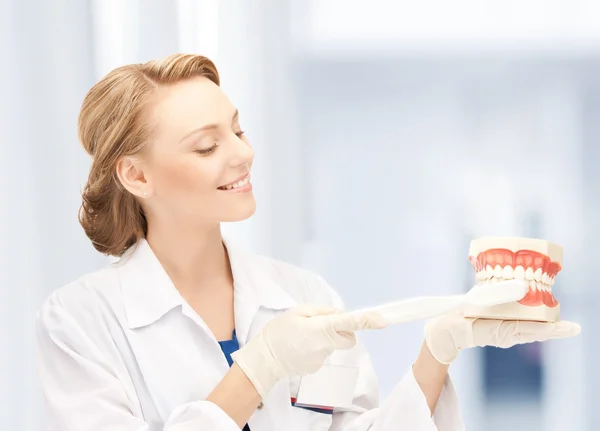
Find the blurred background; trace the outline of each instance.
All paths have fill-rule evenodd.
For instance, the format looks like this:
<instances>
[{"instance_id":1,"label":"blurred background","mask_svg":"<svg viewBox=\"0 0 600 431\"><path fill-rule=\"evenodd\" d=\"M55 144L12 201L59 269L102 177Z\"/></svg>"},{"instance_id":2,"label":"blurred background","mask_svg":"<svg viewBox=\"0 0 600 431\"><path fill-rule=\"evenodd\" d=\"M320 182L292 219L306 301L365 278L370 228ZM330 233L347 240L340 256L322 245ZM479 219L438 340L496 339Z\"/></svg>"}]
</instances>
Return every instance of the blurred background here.
<instances>
[{"instance_id":1,"label":"blurred background","mask_svg":"<svg viewBox=\"0 0 600 431\"><path fill-rule=\"evenodd\" d=\"M226 1L208 0L1 0L0 13L0 422L5 430L42 430L44 421L34 364L33 324L36 311L50 292L84 273L105 265L109 260L95 252L77 222L77 212L90 161L77 142L76 119L85 92L108 71L125 63L142 62L177 52L199 53L214 59L222 76L222 86L241 111L241 122L257 152L253 177L259 209L251 221L224 227L225 234L253 250L318 271L342 294L349 309L419 295L459 293L471 287L475 277L467 259L469 240L484 235L529 236L547 239L564 246L564 267L554 287L564 318L580 322L584 332L577 338L509 349L471 349L450 367L468 430L597 430L600 422L600 379L597 318L600 294L595 288L600 235L600 3L595 0L427 0L415 1L287 0ZM423 322L364 334L380 379L381 394L384 398L411 365L423 340Z\"/></svg>"}]
</instances>

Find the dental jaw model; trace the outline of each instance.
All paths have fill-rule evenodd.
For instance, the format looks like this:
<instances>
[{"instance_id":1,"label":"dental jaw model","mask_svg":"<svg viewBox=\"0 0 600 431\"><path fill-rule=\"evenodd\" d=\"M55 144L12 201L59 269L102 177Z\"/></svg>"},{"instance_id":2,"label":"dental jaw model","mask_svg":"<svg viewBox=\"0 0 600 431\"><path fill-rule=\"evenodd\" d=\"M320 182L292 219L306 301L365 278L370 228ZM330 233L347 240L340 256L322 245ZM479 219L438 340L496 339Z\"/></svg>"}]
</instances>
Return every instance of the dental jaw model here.
<instances>
[{"instance_id":1,"label":"dental jaw model","mask_svg":"<svg viewBox=\"0 0 600 431\"><path fill-rule=\"evenodd\" d=\"M492 284L502 280L518 279L526 281L529 285L529 290L525 297L520 301L486 307L481 307L469 304L465 306L464 317L473 318L554 322L560 320L560 306L553 294L552 289L557 274L562 268L562 247L544 240L513 237L485 237L470 242L469 259L476 272L477 285Z\"/></svg>"}]
</instances>

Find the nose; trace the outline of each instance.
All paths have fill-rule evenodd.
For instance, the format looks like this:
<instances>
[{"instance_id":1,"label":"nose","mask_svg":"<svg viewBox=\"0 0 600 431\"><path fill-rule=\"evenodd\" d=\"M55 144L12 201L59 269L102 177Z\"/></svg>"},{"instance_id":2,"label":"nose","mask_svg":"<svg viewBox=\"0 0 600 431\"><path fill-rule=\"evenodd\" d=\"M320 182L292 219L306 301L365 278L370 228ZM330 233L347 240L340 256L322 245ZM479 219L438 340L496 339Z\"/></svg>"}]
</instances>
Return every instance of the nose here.
<instances>
[{"instance_id":1,"label":"nose","mask_svg":"<svg viewBox=\"0 0 600 431\"><path fill-rule=\"evenodd\" d=\"M244 140L240 138L236 135L235 135L231 146L232 150L231 149L230 163L232 167L237 167L245 164L246 165L251 166L253 161L254 155L254 151L252 147Z\"/></svg>"}]
</instances>

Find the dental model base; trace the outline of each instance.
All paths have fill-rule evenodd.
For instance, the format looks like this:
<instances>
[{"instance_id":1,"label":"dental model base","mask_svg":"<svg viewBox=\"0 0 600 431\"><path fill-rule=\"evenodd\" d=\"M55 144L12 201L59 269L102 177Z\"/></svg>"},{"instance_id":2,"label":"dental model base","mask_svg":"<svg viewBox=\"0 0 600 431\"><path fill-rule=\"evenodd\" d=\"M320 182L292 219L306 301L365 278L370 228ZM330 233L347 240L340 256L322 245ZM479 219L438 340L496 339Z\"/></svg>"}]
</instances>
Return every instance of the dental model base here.
<instances>
[{"instance_id":1,"label":"dental model base","mask_svg":"<svg viewBox=\"0 0 600 431\"><path fill-rule=\"evenodd\" d=\"M431 318L444 314L457 308L466 306L483 307L495 306L499 304L512 303L523 298L528 290L528 284L518 280L507 280L503 282L495 282L491 284L482 283L475 286L465 294L435 297L419 297L350 312L350 314L358 316L371 313L376 313L388 325L402 323Z\"/></svg>"},{"instance_id":2,"label":"dental model base","mask_svg":"<svg viewBox=\"0 0 600 431\"><path fill-rule=\"evenodd\" d=\"M464 316L471 318L480 318L553 322L560 320L560 306L553 294L552 289L557 274L562 268L562 247L544 240L513 237L486 237L470 242L469 259L476 272L476 278L479 286L490 286L510 280L520 280L527 283L528 291L524 298L514 302L489 306L467 305L464 310Z\"/></svg>"}]
</instances>

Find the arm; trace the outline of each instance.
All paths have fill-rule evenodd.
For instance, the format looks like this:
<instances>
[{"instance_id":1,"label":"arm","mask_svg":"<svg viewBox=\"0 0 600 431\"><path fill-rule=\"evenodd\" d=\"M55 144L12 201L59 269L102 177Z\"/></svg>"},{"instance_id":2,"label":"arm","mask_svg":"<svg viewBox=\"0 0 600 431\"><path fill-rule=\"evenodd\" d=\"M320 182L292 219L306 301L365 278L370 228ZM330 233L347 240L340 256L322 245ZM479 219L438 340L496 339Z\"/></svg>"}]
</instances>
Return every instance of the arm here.
<instances>
[{"instance_id":1,"label":"arm","mask_svg":"<svg viewBox=\"0 0 600 431\"><path fill-rule=\"evenodd\" d=\"M37 318L38 370L47 407L48 429L54 431L95 431L107 429L126 431L143 431L156 430L158 425L145 422L142 418L138 400L126 391L124 384L117 377L113 367L103 356L85 332L63 307L56 305L45 305ZM252 413L259 401L253 386L241 376L241 371L237 367L232 369L206 400L198 400L175 408L162 430L167 431L196 431L203 430L238 431ZM237 406L227 401L228 394L235 392Z\"/></svg>"},{"instance_id":2,"label":"arm","mask_svg":"<svg viewBox=\"0 0 600 431\"><path fill-rule=\"evenodd\" d=\"M413 367L403 377L380 407L378 399L379 391L377 381L368 353L360 343L354 349L356 353L353 363L347 365L359 367L359 380L355 391L352 411L335 411L330 431L448 431L464 431L458 400L448 374L448 367L438 362L431 354L425 343ZM327 292L333 306L341 309L345 308L339 295L319 276L319 282L323 291Z\"/></svg>"},{"instance_id":3,"label":"arm","mask_svg":"<svg viewBox=\"0 0 600 431\"><path fill-rule=\"evenodd\" d=\"M367 353L360 344L356 349L361 349L359 364L359 382L355 391L352 411L334 411L331 431L464 431L460 408L452 383L443 369L439 369L439 363L430 369L425 361L418 359L412 369L408 371L380 406L378 406L378 385ZM421 383L417 381L417 373L413 369L422 367ZM432 371L433 376L429 377L425 375ZM442 375L446 376L441 384Z\"/></svg>"},{"instance_id":4,"label":"arm","mask_svg":"<svg viewBox=\"0 0 600 431\"><path fill-rule=\"evenodd\" d=\"M257 390L236 362L234 363L222 381L217 386L207 398L207 401L213 402L216 405L235 421L240 428L244 426L255 411L261 400Z\"/></svg>"},{"instance_id":5,"label":"arm","mask_svg":"<svg viewBox=\"0 0 600 431\"><path fill-rule=\"evenodd\" d=\"M448 377L448 371L449 365L442 364L435 359L431 353L425 341L424 342L418 357L414 364L412 369L415 379L424 395L431 413L433 415L440 396Z\"/></svg>"},{"instance_id":6,"label":"arm","mask_svg":"<svg viewBox=\"0 0 600 431\"><path fill-rule=\"evenodd\" d=\"M354 337L348 334L366 326L368 321L334 313L330 307L298 307L280 314L265 325L259 334L243 347L232 354L235 364L206 399L185 403L172 411L164 426L157 423L146 423L138 395L128 379L123 363L110 361L85 330L61 304L47 303L42 309L37 321L40 378L48 407L50 431L86 431L107 429L125 431L147 431L160 429L166 431L238 431L248 420L259 403L279 380L289 375L314 373L321 368L329 355L337 349L350 349L355 343ZM115 342L110 333L102 333L98 336Z\"/></svg>"}]
</instances>

